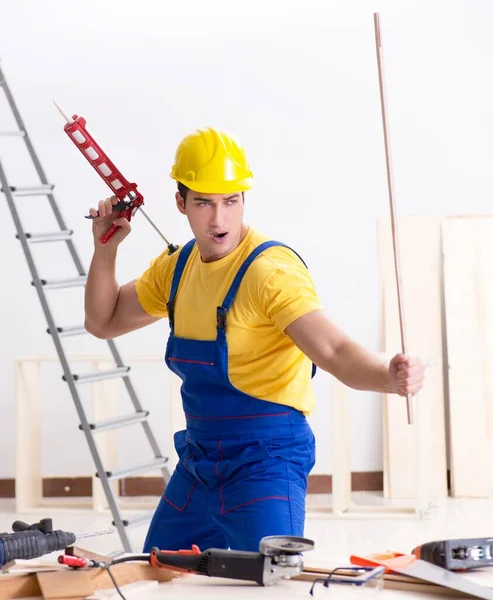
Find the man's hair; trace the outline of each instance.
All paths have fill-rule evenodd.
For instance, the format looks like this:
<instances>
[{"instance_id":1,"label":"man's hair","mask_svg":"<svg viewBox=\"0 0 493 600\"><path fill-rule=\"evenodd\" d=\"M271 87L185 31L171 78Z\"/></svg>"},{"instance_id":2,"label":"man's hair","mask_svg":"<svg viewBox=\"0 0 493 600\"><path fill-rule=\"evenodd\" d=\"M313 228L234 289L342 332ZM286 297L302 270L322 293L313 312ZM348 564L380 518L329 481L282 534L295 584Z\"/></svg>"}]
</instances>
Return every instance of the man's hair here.
<instances>
[{"instance_id":1,"label":"man's hair","mask_svg":"<svg viewBox=\"0 0 493 600\"><path fill-rule=\"evenodd\" d=\"M178 191L180 195L183 199L184 200L184 204L186 204L187 195L190 190L190 188L189 188L180 182L177 182L177 185ZM244 202L244 192L241 192L243 200Z\"/></svg>"},{"instance_id":2,"label":"man's hair","mask_svg":"<svg viewBox=\"0 0 493 600\"><path fill-rule=\"evenodd\" d=\"M186 204L186 200L189 189L189 188L180 182L178 182L177 185L179 194L183 199L185 204Z\"/></svg>"}]
</instances>

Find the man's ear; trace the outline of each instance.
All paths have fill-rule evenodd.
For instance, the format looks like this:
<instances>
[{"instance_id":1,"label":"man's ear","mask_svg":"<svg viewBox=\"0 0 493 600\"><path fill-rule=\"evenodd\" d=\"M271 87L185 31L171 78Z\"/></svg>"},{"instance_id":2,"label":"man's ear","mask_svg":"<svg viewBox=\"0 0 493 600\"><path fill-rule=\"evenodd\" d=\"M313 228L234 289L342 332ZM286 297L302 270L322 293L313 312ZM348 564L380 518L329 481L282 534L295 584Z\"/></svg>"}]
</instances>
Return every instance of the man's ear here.
<instances>
[{"instance_id":1,"label":"man's ear","mask_svg":"<svg viewBox=\"0 0 493 600\"><path fill-rule=\"evenodd\" d=\"M181 214L186 214L185 203L184 199L182 197L179 192L176 192L175 196L176 202L177 207Z\"/></svg>"}]
</instances>

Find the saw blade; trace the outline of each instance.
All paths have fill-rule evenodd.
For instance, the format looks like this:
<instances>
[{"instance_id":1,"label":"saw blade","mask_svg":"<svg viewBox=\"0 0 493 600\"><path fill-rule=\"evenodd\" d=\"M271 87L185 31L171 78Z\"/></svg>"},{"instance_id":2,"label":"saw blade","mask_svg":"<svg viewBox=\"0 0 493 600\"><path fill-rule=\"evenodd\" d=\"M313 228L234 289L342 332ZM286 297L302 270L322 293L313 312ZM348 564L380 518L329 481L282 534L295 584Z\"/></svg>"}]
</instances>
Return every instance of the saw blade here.
<instances>
[{"instance_id":1,"label":"saw blade","mask_svg":"<svg viewBox=\"0 0 493 600\"><path fill-rule=\"evenodd\" d=\"M314 549L314 543L312 540L305 538L293 536L268 536L261 539L260 544L260 552L265 555L282 554L296 554L308 551Z\"/></svg>"},{"instance_id":2,"label":"saw blade","mask_svg":"<svg viewBox=\"0 0 493 600\"><path fill-rule=\"evenodd\" d=\"M389 552L391 553L375 554L363 557L354 555L350 557L350 563L362 566L368 566L381 565L387 567L388 571L401 574L424 581L428 582L464 593L472 597L487 600L493 600L493 589L484 586L476 583L462 576L438 566L429 563L417 558L413 555L407 555Z\"/></svg>"}]
</instances>

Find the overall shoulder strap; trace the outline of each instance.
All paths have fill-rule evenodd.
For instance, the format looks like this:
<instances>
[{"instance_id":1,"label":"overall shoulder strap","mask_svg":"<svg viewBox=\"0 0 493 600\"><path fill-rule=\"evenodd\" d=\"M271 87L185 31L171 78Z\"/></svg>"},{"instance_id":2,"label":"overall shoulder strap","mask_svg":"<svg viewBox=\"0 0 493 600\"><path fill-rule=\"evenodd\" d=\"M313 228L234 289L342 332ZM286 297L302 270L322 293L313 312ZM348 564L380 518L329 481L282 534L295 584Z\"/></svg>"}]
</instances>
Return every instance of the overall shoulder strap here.
<instances>
[{"instance_id":1,"label":"overall shoulder strap","mask_svg":"<svg viewBox=\"0 0 493 600\"><path fill-rule=\"evenodd\" d=\"M263 243L253 250L243 263L237 273L223 301L221 306L217 307L217 323L218 337L224 337L226 329L226 315L234 300L242 280L253 261L265 250L274 246L279 246L288 248L298 256L304 265L308 268L305 262L297 252L282 242L272 240ZM315 376L317 368L313 362L311 377Z\"/></svg>"},{"instance_id":2,"label":"overall shoulder strap","mask_svg":"<svg viewBox=\"0 0 493 600\"><path fill-rule=\"evenodd\" d=\"M174 308L178 287L185 267L189 257L195 244L195 239L191 239L182 249L178 257L173 276L171 287L169 300L167 304L167 308L170 326L172 330L174 326Z\"/></svg>"},{"instance_id":3,"label":"overall shoulder strap","mask_svg":"<svg viewBox=\"0 0 493 600\"><path fill-rule=\"evenodd\" d=\"M222 303L220 307L217 308L217 323L218 329L225 329L226 321L226 314L233 302L243 279L249 267L252 263L262 252L271 247L276 246L286 247L294 252L306 266L302 258L291 248L284 243L272 240L261 244L253 250L245 260L239 269Z\"/></svg>"}]
</instances>

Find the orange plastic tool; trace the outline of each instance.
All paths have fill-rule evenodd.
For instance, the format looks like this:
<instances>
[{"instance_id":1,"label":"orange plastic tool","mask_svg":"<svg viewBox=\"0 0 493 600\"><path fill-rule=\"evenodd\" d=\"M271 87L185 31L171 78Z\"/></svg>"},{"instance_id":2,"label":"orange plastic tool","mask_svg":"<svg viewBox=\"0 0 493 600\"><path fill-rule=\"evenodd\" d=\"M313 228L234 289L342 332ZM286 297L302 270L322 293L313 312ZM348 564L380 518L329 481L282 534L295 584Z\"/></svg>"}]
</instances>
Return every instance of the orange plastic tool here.
<instances>
[{"instance_id":1,"label":"orange plastic tool","mask_svg":"<svg viewBox=\"0 0 493 600\"><path fill-rule=\"evenodd\" d=\"M378 565L387 567L387 571L395 571L406 568L418 559L414 554L408 555L395 552L387 552L383 553L379 553L371 554L365 557L351 556L350 559L351 563L360 566L376 566Z\"/></svg>"},{"instance_id":2,"label":"orange plastic tool","mask_svg":"<svg viewBox=\"0 0 493 600\"><path fill-rule=\"evenodd\" d=\"M175 571L190 572L190 569L186 568L181 568L174 566L164 564L158 560L158 555L196 555L201 554L201 551L197 545L192 545L192 548L189 550L184 550L173 551L161 550L157 548L153 548L150 554L149 563L154 567L171 569Z\"/></svg>"},{"instance_id":3,"label":"orange plastic tool","mask_svg":"<svg viewBox=\"0 0 493 600\"><path fill-rule=\"evenodd\" d=\"M396 552L389 551L365 556L351 555L350 560L351 564L362 566L385 566L388 572L392 572L401 574L461 592L469 595L475 598L480 598L486 600L493 600L493 589L477 584L457 574L422 560L412 554L404 554Z\"/></svg>"}]
</instances>

